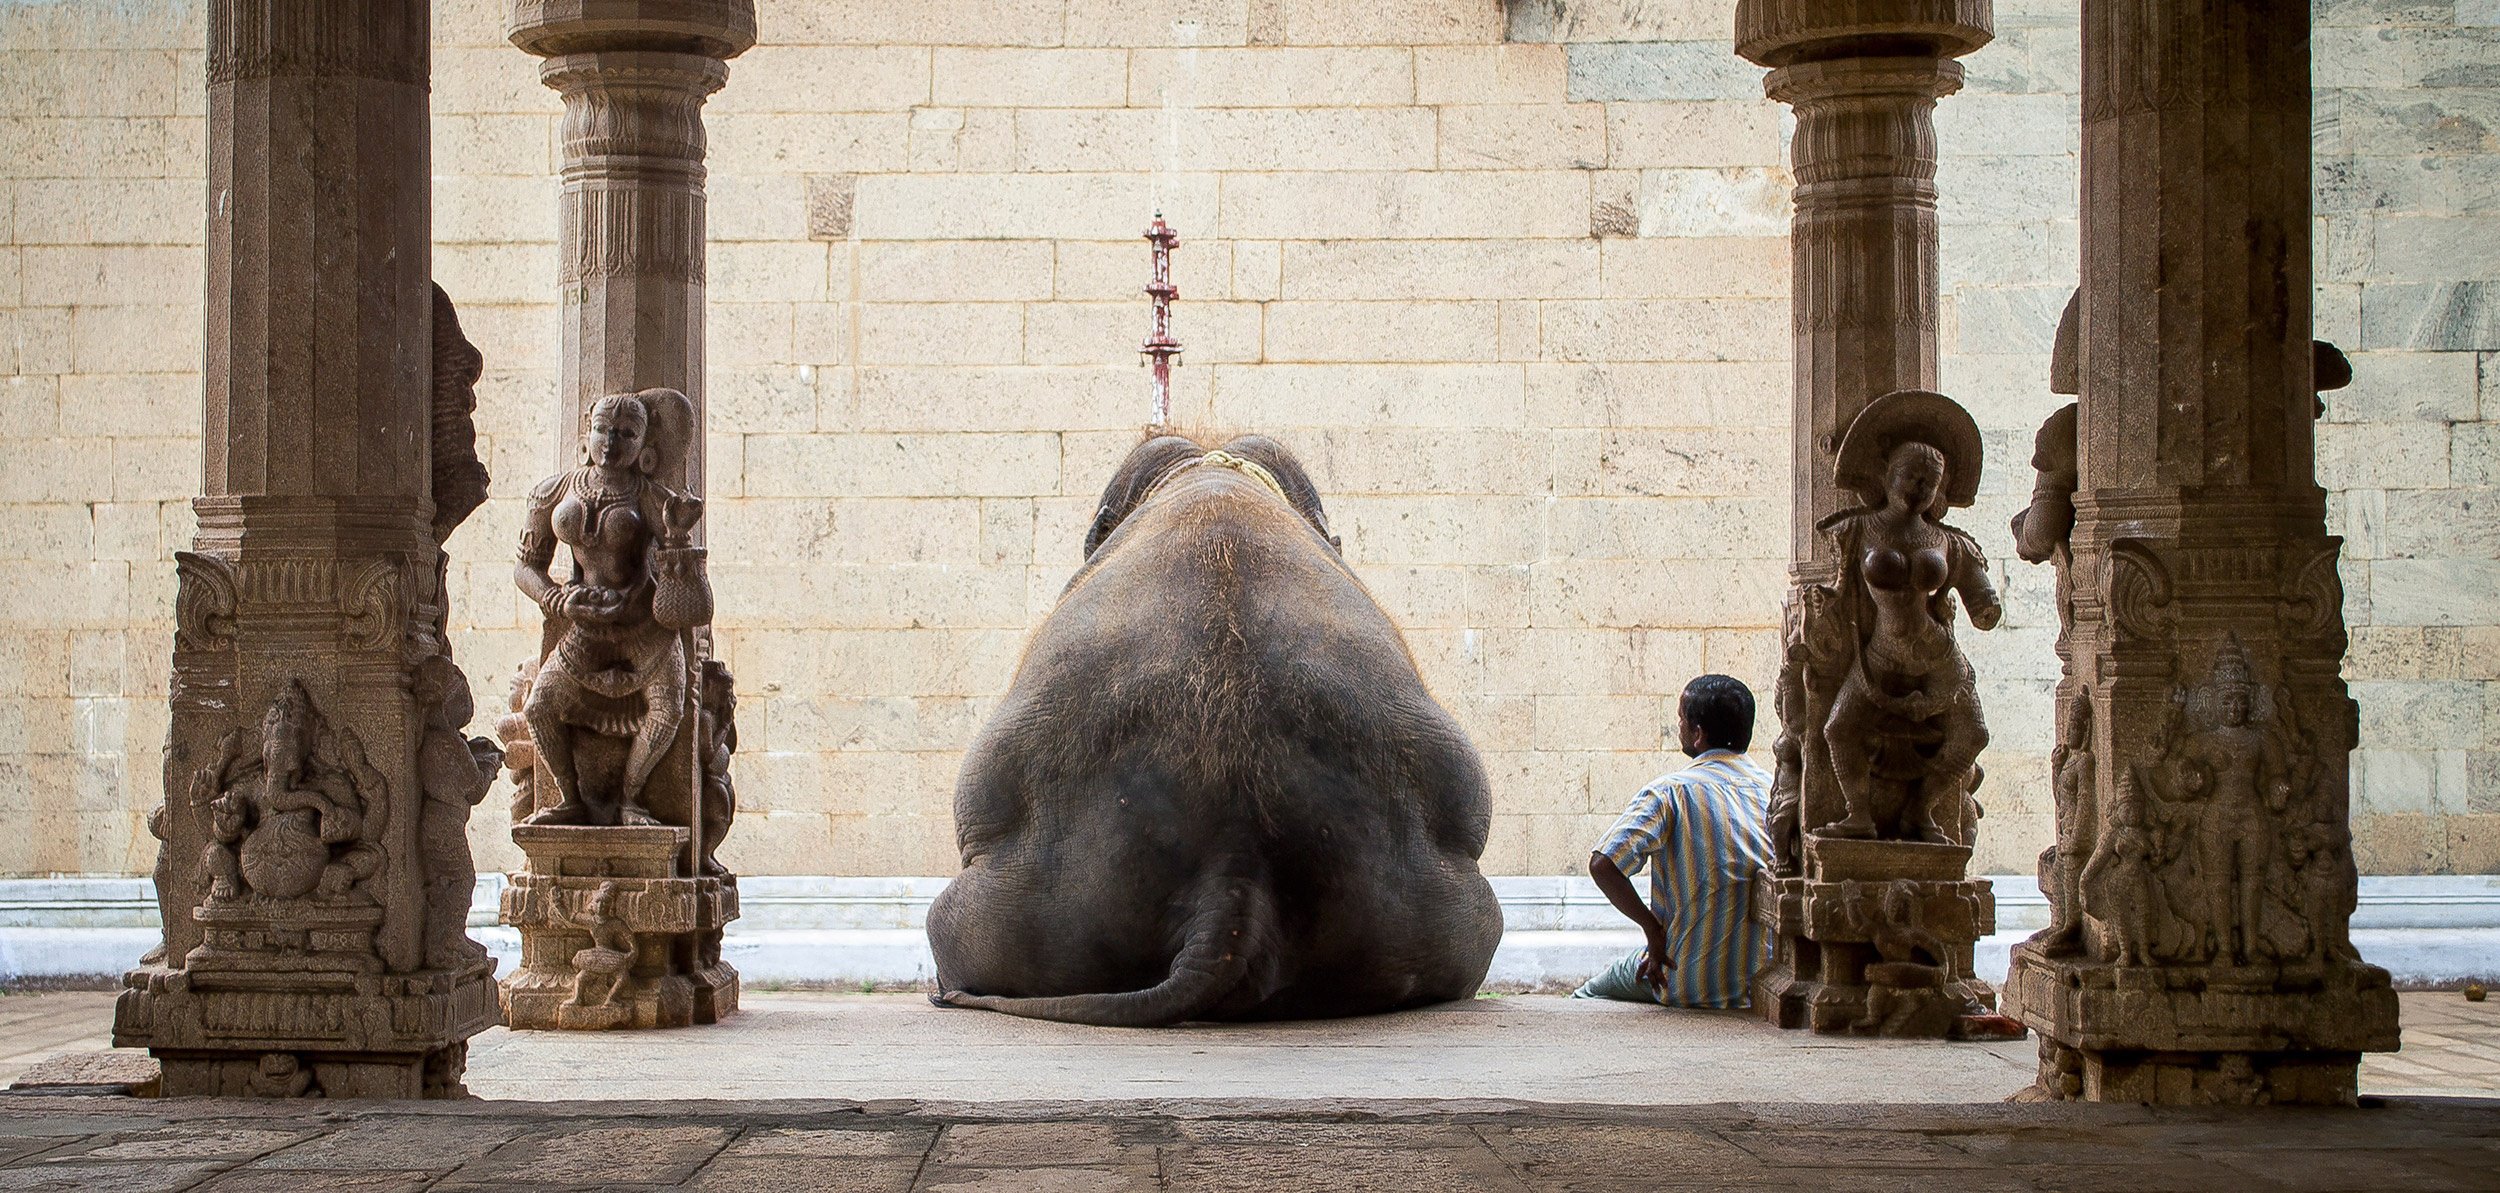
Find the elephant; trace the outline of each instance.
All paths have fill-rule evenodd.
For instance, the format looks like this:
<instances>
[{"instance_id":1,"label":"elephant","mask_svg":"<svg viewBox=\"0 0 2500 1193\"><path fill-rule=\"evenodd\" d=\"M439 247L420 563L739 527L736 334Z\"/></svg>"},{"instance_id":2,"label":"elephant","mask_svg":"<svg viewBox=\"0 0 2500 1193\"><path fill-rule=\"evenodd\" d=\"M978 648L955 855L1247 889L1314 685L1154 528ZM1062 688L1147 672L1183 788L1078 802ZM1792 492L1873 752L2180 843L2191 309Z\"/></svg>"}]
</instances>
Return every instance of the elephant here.
<instances>
[{"instance_id":1,"label":"elephant","mask_svg":"<svg viewBox=\"0 0 2500 1193\"><path fill-rule=\"evenodd\" d=\"M1427 689L1401 633L1341 557L1313 483L1290 451L1264 436L1236 437L1214 452L1192 438L1165 433L1138 444L1112 476L1084 544L1085 560L1028 642L1009 689L965 756L954 802L962 869L928 912L940 1004L1091 1025L1148 1027L1203 1020L1274 1020L1371 1014L1470 997L1482 981L1502 933L1501 910L1479 866L1491 821L1487 780L1472 743Z\"/></svg>"}]
</instances>

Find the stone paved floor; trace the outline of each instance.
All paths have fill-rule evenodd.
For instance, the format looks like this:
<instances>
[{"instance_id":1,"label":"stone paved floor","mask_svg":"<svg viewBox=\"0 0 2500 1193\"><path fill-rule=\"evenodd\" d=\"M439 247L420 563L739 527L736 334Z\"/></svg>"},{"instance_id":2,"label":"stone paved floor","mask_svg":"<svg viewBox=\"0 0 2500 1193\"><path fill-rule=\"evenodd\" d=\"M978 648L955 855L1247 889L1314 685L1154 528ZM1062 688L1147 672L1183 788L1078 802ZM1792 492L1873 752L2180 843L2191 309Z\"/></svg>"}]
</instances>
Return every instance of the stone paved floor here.
<instances>
[{"instance_id":1,"label":"stone paved floor","mask_svg":"<svg viewBox=\"0 0 2500 1193\"><path fill-rule=\"evenodd\" d=\"M1773 1031L1740 1014L1658 1012L1638 1007L1531 996L1484 1000L1395 1016L1327 1023L1193 1027L1152 1034L1094 1029L933 1008L918 996L748 992L744 1013L719 1026L632 1036L492 1031L473 1041L469 1084L483 1097L517 1099L650 1098L911 1098L971 1101L1133 1098L1402 1098L1499 1097L1538 1101L1650 1104L1747 1101L1774 1089L1799 1102L1988 1102L2029 1082L2036 1044L1942 1045L1836 1039ZM2452 992L2402 994L2405 1048L2398 1054L2365 1058L2362 1088L2380 1094L2500 1096L2500 1000L2471 1004ZM47 1056L109 1047L110 992L0 995L0 1084Z\"/></svg>"},{"instance_id":2,"label":"stone paved floor","mask_svg":"<svg viewBox=\"0 0 2500 1193\"><path fill-rule=\"evenodd\" d=\"M2374 1110L2151 1111L2130 1107L1727 1105L1685 1107L1559 1106L1488 1102L793 1103L362 1103L172 1102L20 1095L0 1096L0 1190L99 1193L376 1193L687 1189L843 1193L1009 1193L1334 1190L1356 1193L1630 1193L1635 1190L2196 1190L2492 1190L2500 1180L2500 1103L2401 1101Z\"/></svg>"}]
</instances>

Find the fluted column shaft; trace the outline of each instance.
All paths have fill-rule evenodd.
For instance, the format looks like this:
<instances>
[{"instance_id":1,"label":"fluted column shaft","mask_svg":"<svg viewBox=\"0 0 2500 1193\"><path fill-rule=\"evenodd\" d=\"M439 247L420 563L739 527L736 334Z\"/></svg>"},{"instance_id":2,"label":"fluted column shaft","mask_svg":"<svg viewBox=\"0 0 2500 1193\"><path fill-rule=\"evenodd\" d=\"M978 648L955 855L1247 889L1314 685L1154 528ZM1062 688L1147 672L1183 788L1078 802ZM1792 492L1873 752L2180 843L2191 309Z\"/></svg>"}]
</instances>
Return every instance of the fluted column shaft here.
<instances>
[{"instance_id":1,"label":"fluted column shaft","mask_svg":"<svg viewBox=\"0 0 2500 1193\"><path fill-rule=\"evenodd\" d=\"M704 491L706 178L703 104L726 82L726 63L755 42L754 0L513 0L509 36L516 46L543 59L541 81L563 97L560 273L563 335L555 464L561 469L579 463L579 435L599 397L654 388L677 389L694 401L696 432L686 454L686 475L659 479L699 495Z\"/></svg>"},{"instance_id":2,"label":"fluted column shaft","mask_svg":"<svg viewBox=\"0 0 2500 1193\"><path fill-rule=\"evenodd\" d=\"M703 104L726 80L722 61L695 53L619 50L562 54L546 60L541 79L564 97L561 215L563 322L559 464L576 463L575 435L599 396L662 387L683 391L695 402L697 427L704 422L706 220ZM702 492L704 444L698 435L687 452L687 475L667 483Z\"/></svg>"},{"instance_id":3,"label":"fluted column shaft","mask_svg":"<svg viewBox=\"0 0 2500 1193\"><path fill-rule=\"evenodd\" d=\"M1799 572L1825 578L1832 572L1828 538L1814 530L1819 520L1856 502L1835 478L1837 438L1864 406L1878 396L1903 389L1935 390L1938 376L1938 250L1933 113L1937 99L1960 90L1960 64L1938 57L1849 57L1801 62L1771 71L1766 93L1795 108L1792 326L1794 339L1792 559Z\"/></svg>"}]
</instances>

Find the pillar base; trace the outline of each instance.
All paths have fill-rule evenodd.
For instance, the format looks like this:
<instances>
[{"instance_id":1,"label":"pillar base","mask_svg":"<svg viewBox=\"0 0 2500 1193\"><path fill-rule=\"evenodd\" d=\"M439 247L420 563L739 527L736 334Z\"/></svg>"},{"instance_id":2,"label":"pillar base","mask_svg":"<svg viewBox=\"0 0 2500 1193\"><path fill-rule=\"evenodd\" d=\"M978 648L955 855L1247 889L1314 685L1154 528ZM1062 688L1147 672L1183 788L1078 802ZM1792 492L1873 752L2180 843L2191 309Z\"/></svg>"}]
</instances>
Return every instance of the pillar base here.
<instances>
[{"instance_id":1,"label":"pillar base","mask_svg":"<svg viewBox=\"0 0 2500 1193\"><path fill-rule=\"evenodd\" d=\"M190 971L150 965L129 972L116 1005L113 1041L116 1047L145 1047L162 1063L164 1096L442 1098L467 1096L462 1082L468 1038L498 1023L491 965L483 963L465 970L389 975L346 969L282 971Z\"/></svg>"},{"instance_id":2,"label":"pillar base","mask_svg":"<svg viewBox=\"0 0 2500 1193\"><path fill-rule=\"evenodd\" d=\"M1753 1006L1777 1027L1822 1033L1903 1038L1955 1038L1968 1018L1994 1010L1997 992L1973 973L1974 942L1994 930L1993 892L1989 882L1962 878L1970 848L1919 842L1843 840L1806 836L1803 876L1772 880L1756 912L1774 933L1774 961L1753 979Z\"/></svg>"},{"instance_id":3,"label":"pillar base","mask_svg":"<svg viewBox=\"0 0 2500 1193\"><path fill-rule=\"evenodd\" d=\"M502 898L500 922L521 930L523 962L501 985L505 1022L515 1030L610 1030L667 1028L713 1023L738 1010L739 976L719 955L722 930L739 913L735 877L685 877L682 866L690 831L670 826L600 827L520 825L512 834L528 858L529 871L514 875Z\"/></svg>"},{"instance_id":4,"label":"pillar base","mask_svg":"<svg viewBox=\"0 0 2500 1193\"><path fill-rule=\"evenodd\" d=\"M2005 993L2007 1012L2042 1035L2041 1070L2035 1098L2163 1104L2245 1104L2352 1105L2357 1097L2356 1072L2361 1052L2396 1050L2398 1002L2385 969L2343 960L2310 964L2125 966L2082 958L2050 958L2027 943L2016 947Z\"/></svg>"}]
</instances>

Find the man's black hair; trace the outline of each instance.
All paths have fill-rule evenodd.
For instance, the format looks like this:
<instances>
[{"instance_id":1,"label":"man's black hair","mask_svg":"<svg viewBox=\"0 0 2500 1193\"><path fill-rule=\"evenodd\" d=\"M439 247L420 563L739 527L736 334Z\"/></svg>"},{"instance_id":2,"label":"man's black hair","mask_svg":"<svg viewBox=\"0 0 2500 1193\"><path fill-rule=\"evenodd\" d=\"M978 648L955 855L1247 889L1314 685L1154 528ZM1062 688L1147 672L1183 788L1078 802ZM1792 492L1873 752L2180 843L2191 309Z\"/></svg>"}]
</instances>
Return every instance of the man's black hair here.
<instances>
[{"instance_id":1,"label":"man's black hair","mask_svg":"<svg viewBox=\"0 0 2500 1193\"><path fill-rule=\"evenodd\" d=\"M1756 714L1756 703L1752 692L1742 681L1724 674L1706 674L1693 679L1683 690L1680 702L1682 720L1700 730L1707 748L1743 751L1749 747Z\"/></svg>"}]
</instances>

